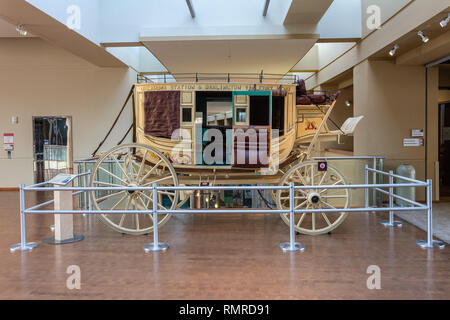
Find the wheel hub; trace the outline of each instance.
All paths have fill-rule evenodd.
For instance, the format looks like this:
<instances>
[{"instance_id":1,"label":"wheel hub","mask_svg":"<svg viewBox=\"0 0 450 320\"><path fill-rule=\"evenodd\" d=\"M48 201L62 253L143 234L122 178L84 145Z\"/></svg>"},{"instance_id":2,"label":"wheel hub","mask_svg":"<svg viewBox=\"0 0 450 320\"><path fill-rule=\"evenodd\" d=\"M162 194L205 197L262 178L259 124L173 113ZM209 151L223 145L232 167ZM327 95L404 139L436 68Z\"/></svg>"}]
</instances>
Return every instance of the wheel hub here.
<instances>
[{"instance_id":1,"label":"wheel hub","mask_svg":"<svg viewBox=\"0 0 450 320\"><path fill-rule=\"evenodd\" d=\"M318 204L321 200L320 194L316 192L312 192L308 194L308 202L311 204Z\"/></svg>"},{"instance_id":2,"label":"wheel hub","mask_svg":"<svg viewBox=\"0 0 450 320\"><path fill-rule=\"evenodd\" d=\"M135 190L127 190L127 192L131 195L132 195L137 191ZM128 187L136 187L138 186L134 183L132 183L127 186Z\"/></svg>"}]
</instances>

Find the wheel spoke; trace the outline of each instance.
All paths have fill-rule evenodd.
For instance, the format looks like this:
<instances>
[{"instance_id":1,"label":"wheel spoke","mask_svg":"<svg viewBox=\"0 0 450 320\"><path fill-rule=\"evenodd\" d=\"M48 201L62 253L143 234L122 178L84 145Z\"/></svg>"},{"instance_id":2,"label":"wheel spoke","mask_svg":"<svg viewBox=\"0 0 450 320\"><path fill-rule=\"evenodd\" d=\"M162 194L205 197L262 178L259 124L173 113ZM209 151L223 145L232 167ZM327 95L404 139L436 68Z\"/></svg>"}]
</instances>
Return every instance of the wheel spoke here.
<instances>
[{"instance_id":1,"label":"wheel spoke","mask_svg":"<svg viewBox=\"0 0 450 320\"><path fill-rule=\"evenodd\" d=\"M138 182L140 178L140 177L142 173L142 171L144 167L145 162L148 152L148 150L146 149L143 157L140 166L136 179Z\"/></svg>"},{"instance_id":2,"label":"wheel spoke","mask_svg":"<svg viewBox=\"0 0 450 320\"><path fill-rule=\"evenodd\" d=\"M294 210L296 210L300 207L304 205L304 204L308 202L308 200L303 201L300 205L299 205L294 208Z\"/></svg>"},{"instance_id":3,"label":"wheel spoke","mask_svg":"<svg viewBox=\"0 0 450 320\"><path fill-rule=\"evenodd\" d=\"M122 227L123 225L123 224L126 214L122 214L119 224L119 227Z\"/></svg>"},{"instance_id":4,"label":"wheel spoke","mask_svg":"<svg viewBox=\"0 0 450 320\"><path fill-rule=\"evenodd\" d=\"M117 157L112 156L114 157L112 157L116 164L120 169L128 181L131 181L130 177L128 175L122 166L116 158Z\"/></svg>"},{"instance_id":5,"label":"wheel spoke","mask_svg":"<svg viewBox=\"0 0 450 320\"><path fill-rule=\"evenodd\" d=\"M105 200L114 196L116 196L120 194L122 194L127 191L118 191L120 192L116 192L102 197L97 199L98 204L99 203Z\"/></svg>"},{"instance_id":6,"label":"wheel spoke","mask_svg":"<svg viewBox=\"0 0 450 320\"><path fill-rule=\"evenodd\" d=\"M132 198L130 197L128 197L128 199L127 203L125 207L125 210L129 210L131 204ZM119 227L122 227L126 216L126 213L124 213L121 218L120 222L119 223Z\"/></svg>"},{"instance_id":7,"label":"wheel spoke","mask_svg":"<svg viewBox=\"0 0 450 320\"><path fill-rule=\"evenodd\" d=\"M295 172L297 176L300 180L303 185L306 186L308 185L301 174L298 170L295 170ZM304 190L299 190L302 191Z\"/></svg>"},{"instance_id":8,"label":"wheel spoke","mask_svg":"<svg viewBox=\"0 0 450 320\"><path fill-rule=\"evenodd\" d=\"M160 182L165 180L173 178L172 177L172 175L168 175L168 176L158 179L152 181L142 185L142 186L146 187L144 186L148 186L154 183Z\"/></svg>"},{"instance_id":9,"label":"wheel spoke","mask_svg":"<svg viewBox=\"0 0 450 320\"><path fill-rule=\"evenodd\" d=\"M328 172L329 171L325 171L325 172L322 177L318 185L322 185L323 182Z\"/></svg>"},{"instance_id":10,"label":"wheel spoke","mask_svg":"<svg viewBox=\"0 0 450 320\"><path fill-rule=\"evenodd\" d=\"M329 226L331 226L332 225L325 213L322 212L321 214Z\"/></svg>"},{"instance_id":11,"label":"wheel spoke","mask_svg":"<svg viewBox=\"0 0 450 320\"><path fill-rule=\"evenodd\" d=\"M123 185L121 185L109 183L99 181L95 181L92 183L97 184L110 187L123 187Z\"/></svg>"},{"instance_id":12,"label":"wheel spoke","mask_svg":"<svg viewBox=\"0 0 450 320\"><path fill-rule=\"evenodd\" d=\"M336 209L337 208L333 206L327 202L323 200L322 201L323 203L329 207L334 208L332 209Z\"/></svg>"},{"instance_id":13,"label":"wheel spoke","mask_svg":"<svg viewBox=\"0 0 450 320\"><path fill-rule=\"evenodd\" d=\"M148 196L143 193L142 194L143 196L149 199L149 200L153 205L153 200ZM168 209L164 207L157 202L157 206L164 210L166 210Z\"/></svg>"},{"instance_id":14,"label":"wheel spoke","mask_svg":"<svg viewBox=\"0 0 450 320\"><path fill-rule=\"evenodd\" d=\"M306 215L306 213L303 213L300 218L297 224L296 225L297 227L301 227L300 226L304 219ZM306 208L309 208L309 204L308 207Z\"/></svg>"},{"instance_id":15,"label":"wheel spoke","mask_svg":"<svg viewBox=\"0 0 450 320\"><path fill-rule=\"evenodd\" d=\"M323 196L321 197L323 198L347 198L347 195L325 195Z\"/></svg>"},{"instance_id":16,"label":"wheel spoke","mask_svg":"<svg viewBox=\"0 0 450 320\"><path fill-rule=\"evenodd\" d=\"M155 166L152 167L141 180L138 181L141 183L153 172L155 168L157 168L160 163L164 161L162 159L156 163Z\"/></svg>"},{"instance_id":17,"label":"wheel spoke","mask_svg":"<svg viewBox=\"0 0 450 320\"><path fill-rule=\"evenodd\" d=\"M100 170L106 173L116 179L120 181L125 185L126 185L129 183L120 178L116 175L108 171L100 166L99 169Z\"/></svg>"},{"instance_id":18,"label":"wheel spoke","mask_svg":"<svg viewBox=\"0 0 450 320\"><path fill-rule=\"evenodd\" d=\"M130 195L126 194L110 209L113 210L119 205L119 204L123 202L123 200L129 196Z\"/></svg>"},{"instance_id":19,"label":"wheel spoke","mask_svg":"<svg viewBox=\"0 0 450 320\"><path fill-rule=\"evenodd\" d=\"M343 181L341 178L340 180L332 184L332 186L336 185ZM328 190L326 189L323 190L319 192L320 194Z\"/></svg>"},{"instance_id":20,"label":"wheel spoke","mask_svg":"<svg viewBox=\"0 0 450 320\"><path fill-rule=\"evenodd\" d=\"M135 214L136 228L136 230L140 230L139 217L140 214Z\"/></svg>"},{"instance_id":21,"label":"wheel spoke","mask_svg":"<svg viewBox=\"0 0 450 320\"><path fill-rule=\"evenodd\" d=\"M310 214L312 214L312 230L315 231L316 229L316 223L315 214L314 212Z\"/></svg>"}]
</instances>

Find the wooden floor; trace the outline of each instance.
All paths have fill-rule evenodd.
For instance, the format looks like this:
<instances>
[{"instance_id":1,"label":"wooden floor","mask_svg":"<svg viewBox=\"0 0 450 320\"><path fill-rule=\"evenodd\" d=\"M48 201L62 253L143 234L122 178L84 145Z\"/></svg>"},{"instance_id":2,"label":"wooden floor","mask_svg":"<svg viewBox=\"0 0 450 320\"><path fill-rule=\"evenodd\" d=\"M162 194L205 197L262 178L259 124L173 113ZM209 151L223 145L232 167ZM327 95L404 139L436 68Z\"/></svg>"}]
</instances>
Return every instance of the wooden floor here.
<instances>
[{"instance_id":1,"label":"wooden floor","mask_svg":"<svg viewBox=\"0 0 450 320\"><path fill-rule=\"evenodd\" d=\"M308 236L296 237L308 247L304 253L282 253L278 247L279 243L289 239L288 228L277 215L205 215L173 217L161 230L161 240L169 242L172 247L165 253L144 253L141 246L152 241L152 236L124 236L107 228L95 218L76 216L76 232L84 234L86 239L78 243L59 246L48 245L40 242L43 238L52 235L49 226L52 222L52 216L27 216L29 241L39 241L39 246L31 252L10 253L8 246L19 241L18 192L0 192L0 299L268 299L450 299L450 249L438 250L422 250L414 244L416 240L425 238L424 232L406 222L402 229L387 229L377 223L385 214L354 213L331 235L314 237ZM81 290L67 290L66 285L66 268L72 264L81 267ZM369 265L378 265L381 269L381 290L369 290L366 286L368 275L366 271Z\"/></svg>"}]
</instances>

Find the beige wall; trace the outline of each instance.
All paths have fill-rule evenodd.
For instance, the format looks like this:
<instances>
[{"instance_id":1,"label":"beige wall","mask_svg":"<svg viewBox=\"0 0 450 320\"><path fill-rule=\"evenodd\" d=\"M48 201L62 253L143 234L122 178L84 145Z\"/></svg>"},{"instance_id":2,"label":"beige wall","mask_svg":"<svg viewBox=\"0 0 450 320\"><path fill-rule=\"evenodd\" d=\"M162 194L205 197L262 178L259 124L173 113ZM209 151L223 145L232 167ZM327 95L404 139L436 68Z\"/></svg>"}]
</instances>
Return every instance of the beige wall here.
<instances>
[{"instance_id":1,"label":"beige wall","mask_svg":"<svg viewBox=\"0 0 450 320\"><path fill-rule=\"evenodd\" d=\"M33 182L32 116L72 116L73 134L73 151L74 159L88 157L106 133L120 109L136 77L134 71L120 68L99 68L61 49L55 47L38 38L22 39L0 39L0 122L1 134L12 131L15 136L15 148L10 161L2 147L0 151L0 187L16 187L21 183L29 184ZM131 109L127 109L104 149L112 146L119 141L131 123ZM19 124L11 124L11 116L19 116Z\"/></svg>"},{"instance_id":2,"label":"beige wall","mask_svg":"<svg viewBox=\"0 0 450 320\"><path fill-rule=\"evenodd\" d=\"M354 82L354 114L365 116L356 130L354 138L354 149L355 155L381 155L386 157L385 164L385 170L394 170L399 165L404 163L413 165L416 170L416 178L421 180L425 179L425 147L403 147L403 138L411 137L411 129L425 129L425 67L412 67L399 66L387 61L365 61L354 68L353 78ZM418 200L423 200L423 190L417 190Z\"/></svg>"}]
</instances>

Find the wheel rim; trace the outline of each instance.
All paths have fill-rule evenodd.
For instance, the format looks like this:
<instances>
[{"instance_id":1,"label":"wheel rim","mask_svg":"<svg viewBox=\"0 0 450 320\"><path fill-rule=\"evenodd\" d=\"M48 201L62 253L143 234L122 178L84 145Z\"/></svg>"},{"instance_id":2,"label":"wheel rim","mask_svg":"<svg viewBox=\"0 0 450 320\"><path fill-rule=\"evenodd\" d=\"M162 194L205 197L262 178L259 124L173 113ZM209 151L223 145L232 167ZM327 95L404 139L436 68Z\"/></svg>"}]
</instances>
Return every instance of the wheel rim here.
<instances>
[{"instance_id":1,"label":"wheel rim","mask_svg":"<svg viewBox=\"0 0 450 320\"><path fill-rule=\"evenodd\" d=\"M170 162L163 154L149 146L138 144L125 144L113 148L100 158L95 165L92 172L90 186L95 187L102 186L121 187L125 186L134 187L151 187L153 183L166 186L178 186L178 181L176 173ZM153 192L149 191L91 191L92 203L96 210L127 210L131 209L142 210L152 210L153 204ZM144 234L152 232L154 227L152 214L100 214L100 219L115 230L126 234ZM158 226L165 224L170 218L170 214L162 213L166 210L173 210L178 203L179 191L158 191L157 205L162 212L158 214Z\"/></svg>"},{"instance_id":2,"label":"wheel rim","mask_svg":"<svg viewBox=\"0 0 450 320\"><path fill-rule=\"evenodd\" d=\"M288 186L292 181L297 186L341 185L347 184L345 179L341 172L329 164L327 171L319 172L317 162L306 162L295 165L281 178L279 185ZM305 209L348 208L350 201L350 189L318 189L312 188L308 189L296 190L294 194L294 206L295 210ZM303 234L314 235L323 234L331 231L340 225L344 220L348 213L344 212L329 213L322 212L318 213L298 213L294 214L294 218L295 230ZM277 205L279 209L289 209L289 190L279 190L276 194ZM281 217L286 224L290 225L290 218L289 214L281 214Z\"/></svg>"}]
</instances>

